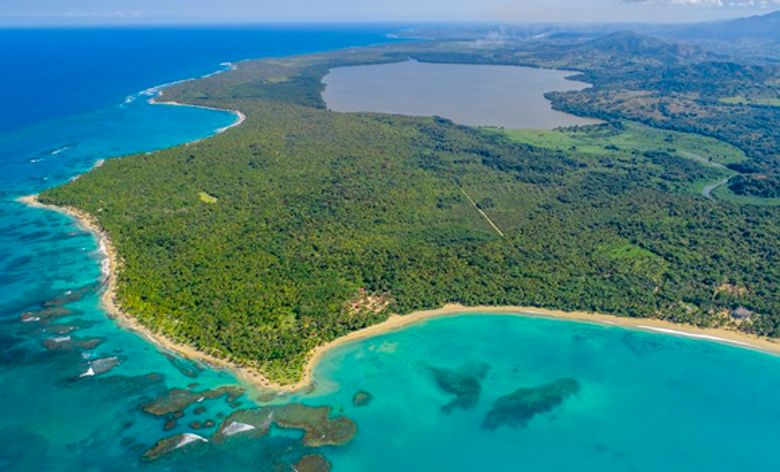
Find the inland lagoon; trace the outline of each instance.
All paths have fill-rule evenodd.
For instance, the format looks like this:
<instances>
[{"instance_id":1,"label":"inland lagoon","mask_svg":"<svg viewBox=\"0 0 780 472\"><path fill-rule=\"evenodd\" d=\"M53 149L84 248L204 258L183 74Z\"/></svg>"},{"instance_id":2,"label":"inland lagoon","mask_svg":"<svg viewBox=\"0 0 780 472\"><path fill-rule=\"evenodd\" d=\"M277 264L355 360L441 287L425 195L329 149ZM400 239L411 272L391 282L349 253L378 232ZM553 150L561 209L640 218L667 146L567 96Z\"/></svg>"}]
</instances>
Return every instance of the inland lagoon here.
<instances>
[{"instance_id":1,"label":"inland lagoon","mask_svg":"<svg viewBox=\"0 0 780 472\"><path fill-rule=\"evenodd\" d=\"M493 126L514 129L552 129L558 127L593 124L599 121L553 110L544 93L585 89L589 84L567 79L576 72L513 66L426 63L410 60L399 63L334 68L324 79L326 86L323 97L331 110L345 112L378 112L417 116L440 116L469 126Z\"/></svg>"},{"instance_id":2,"label":"inland lagoon","mask_svg":"<svg viewBox=\"0 0 780 472\"><path fill-rule=\"evenodd\" d=\"M0 471L244 470L350 471L438 470L622 470L697 469L714 471L767 469L775 463L773 444L780 416L776 393L780 388L780 359L770 354L710 342L603 325L520 316L464 315L430 320L375 337L347 343L325 353L315 369L313 390L282 395L243 384L232 374L164 352L144 338L109 319L99 303L105 277L96 238L64 215L19 204L15 199L65 181L89 169L100 159L145 152L204 138L236 122L234 113L148 104L155 91L132 93L118 86L114 105L88 109L11 130L7 125L0 139L0 228ZM286 46L241 52L246 55L280 55L311 50L314 44L333 48L381 41L383 32L264 31L257 34L267 42ZM175 51L144 47L122 60L137 61L157 53L161 61L182 60ZM129 29L101 40L125 44ZM147 85L189 76L150 76ZM201 32L200 44L218 44L211 32ZM182 72L207 72L185 61L180 65ZM90 87L81 74L71 91ZM57 32L54 45L68 32Z\"/></svg>"}]
</instances>

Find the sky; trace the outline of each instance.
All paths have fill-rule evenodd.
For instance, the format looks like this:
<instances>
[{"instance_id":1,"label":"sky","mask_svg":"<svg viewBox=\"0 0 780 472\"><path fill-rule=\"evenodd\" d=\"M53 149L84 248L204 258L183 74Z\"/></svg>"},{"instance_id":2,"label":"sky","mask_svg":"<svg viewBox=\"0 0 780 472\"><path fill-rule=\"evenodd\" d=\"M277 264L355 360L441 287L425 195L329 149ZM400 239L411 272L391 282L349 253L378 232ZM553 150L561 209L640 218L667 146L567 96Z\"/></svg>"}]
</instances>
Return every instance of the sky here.
<instances>
[{"instance_id":1,"label":"sky","mask_svg":"<svg viewBox=\"0 0 780 472\"><path fill-rule=\"evenodd\" d=\"M671 22L704 21L766 13L780 8L780 0L280 0L0 0L0 26L37 25L237 23L308 21L337 22L419 22L472 21L512 23L545 22Z\"/></svg>"}]
</instances>

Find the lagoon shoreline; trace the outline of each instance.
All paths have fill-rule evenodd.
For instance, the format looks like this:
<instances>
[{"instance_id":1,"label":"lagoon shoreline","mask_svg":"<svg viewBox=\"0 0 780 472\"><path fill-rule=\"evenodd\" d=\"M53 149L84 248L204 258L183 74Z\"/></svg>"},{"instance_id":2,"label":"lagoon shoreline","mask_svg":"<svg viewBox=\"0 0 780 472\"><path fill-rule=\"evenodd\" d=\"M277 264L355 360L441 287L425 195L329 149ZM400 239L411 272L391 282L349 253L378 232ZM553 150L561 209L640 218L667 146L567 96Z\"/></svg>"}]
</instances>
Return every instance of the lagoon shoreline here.
<instances>
[{"instance_id":1,"label":"lagoon shoreline","mask_svg":"<svg viewBox=\"0 0 780 472\"><path fill-rule=\"evenodd\" d=\"M704 328L652 318L632 318L606 314L580 311L567 311L525 306L466 306L458 304L447 304L438 309L422 310L403 315L392 314L385 321L347 334L315 348L308 353L300 381L292 384L283 384L270 380L257 368L246 366L219 356L203 352L187 344L182 343L155 332L140 323L136 318L122 310L116 298L118 272L121 268L121 260L107 233L90 214L75 208L50 205L40 202L35 194L17 199L28 206L59 212L76 220L80 226L94 235L98 241L99 249L107 262L105 266L105 289L101 297L101 302L107 314L123 328L136 332L162 350L177 354L191 360L205 363L213 367L230 370L242 381L261 390L282 394L312 390L315 386L314 372L318 363L329 352L346 344L390 333L437 318L468 315L497 315L531 317L595 324L606 327L615 327L689 338L701 341L714 342L776 355L780 355L780 341L724 328Z\"/></svg>"}]
</instances>

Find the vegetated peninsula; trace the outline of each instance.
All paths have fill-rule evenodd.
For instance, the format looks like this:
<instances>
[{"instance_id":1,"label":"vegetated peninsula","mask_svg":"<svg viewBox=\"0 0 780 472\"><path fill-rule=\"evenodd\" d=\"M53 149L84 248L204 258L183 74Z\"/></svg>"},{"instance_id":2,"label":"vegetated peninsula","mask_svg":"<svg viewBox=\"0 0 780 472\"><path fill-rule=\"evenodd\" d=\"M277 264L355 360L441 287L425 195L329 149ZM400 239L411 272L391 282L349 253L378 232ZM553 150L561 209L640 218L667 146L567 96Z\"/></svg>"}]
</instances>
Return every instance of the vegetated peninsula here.
<instances>
[{"instance_id":1,"label":"vegetated peninsula","mask_svg":"<svg viewBox=\"0 0 780 472\"><path fill-rule=\"evenodd\" d=\"M243 111L247 120L240 126L207 140L158 152L109 161L79 179L40 194L40 202L86 211L110 237L121 262L114 295L121 308L151 331L209 354L257 369L272 380L287 384L300 378L308 351L333 339L380 322L389 316L456 303L467 305L519 305L657 318L708 326L728 325L767 337L780 335L779 207L771 205L777 167L778 129L755 125L779 110L720 100L729 96L761 96L777 74L775 69L721 63L706 53L635 35L614 35L590 41L431 42L373 47L306 56L243 62L236 70L168 88L161 99ZM538 133L464 127L445 119L366 113L337 113L325 109L322 78L332 67L401 61L410 57L429 62L517 64L579 70L593 88L551 95L556 106L609 121L600 125ZM723 185L712 199L701 195L706 183L737 176L745 181L732 190Z\"/></svg>"}]
</instances>

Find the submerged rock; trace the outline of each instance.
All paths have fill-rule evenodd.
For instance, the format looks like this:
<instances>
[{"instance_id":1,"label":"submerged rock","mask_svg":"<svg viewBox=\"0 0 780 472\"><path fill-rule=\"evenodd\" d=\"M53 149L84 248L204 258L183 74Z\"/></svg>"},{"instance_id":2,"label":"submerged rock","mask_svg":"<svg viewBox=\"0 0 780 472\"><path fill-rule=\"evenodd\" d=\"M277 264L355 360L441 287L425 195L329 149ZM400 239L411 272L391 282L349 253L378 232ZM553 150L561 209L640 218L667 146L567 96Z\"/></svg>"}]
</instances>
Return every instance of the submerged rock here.
<instances>
[{"instance_id":1,"label":"submerged rock","mask_svg":"<svg viewBox=\"0 0 780 472\"><path fill-rule=\"evenodd\" d=\"M272 423L273 408L256 408L258 409L239 410L232 413L223 421L218 430L211 438L216 443L223 442L226 438L240 434L249 433L254 437L259 437L265 435L269 430Z\"/></svg>"},{"instance_id":2,"label":"submerged rock","mask_svg":"<svg viewBox=\"0 0 780 472\"><path fill-rule=\"evenodd\" d=\"M117 357L108 357L104 358L100 358L90 362L90 367L94 372L95 375L97 375L108 372L117 366L121 363L120 359Z\"/></svg>"},{"instance_id":3,"label":"submerged rock","mask_svg":"<svg viewBox=\"0 0 780 472\"><path fill-rule=\"evenodd\" d=\"M523 427L537 414L547 413L563 403L567 399L579 391L580 385L576 380L569 378L564 378L533 388L521 388L496 400L493 407L487 414L483 422L483 427L492 430L504 425L516 427Z\"/></svg>"},{"instance_id":4,"label":"submerged rock","mask_svg":"<svg viewBox=\"0 0 780 472\"><path fill-rule=\"evenodd\" d=\"M307 447L318 447L328 445L336 446L347 443L354 437L357 428L354 422L347 417L341 416L330 418L331 409L327 407L312 407L298 403L294 403L285 405L235 411L223 421L219 429L212 438L217 444L228 437L240 434L251 434L257 437L265 435L273 424L281 428L302 430L304 434L303 441Z\"/></svg>"},{"instance_id":5,"label":"submerged rock","mask_svg":"<svg viewBox=\"0 0 780 472\"><path fill-rule=\"evenodd\" d=\"M45 301L42 305L46 308L61 306L66 304L75 302L80 300L87 294L95 291L99 289L101 285L100 283L94 283L75 289L66 291L61 295L50 300Z\"/></svg>"},{"instance_id":6,"label":"submerged rock","mask_svg":"<svg viewBox=\"0 0 780 472\"><path fill-rule=\"evenodd\" d=\"M43 343L45 347L49 350L64 349L68 349L72 347L72 340L71 336L58 336L44 339Z\"/></svg>"},{"instance_id":7,"label":"submerged rock","mask_svg":"<svg viewBox=\"0 0 780 472\"><path fill-rule=\"evenodd\" d=\"M174 368L175 368L184 375L190 378L194 378L198 377L203 368L194 362L189 360L180 358L180 357L169 354L165 354L165 356ZM192 385L198 385L196 384L189 384Z\"/></svg>"},{"instance_id":8,"label":"submerged rock","mask_svg":"<svg viewBox=\"0 0 780 472\"><path fill-rule=\"evenodd\" d=\"M470 409L475 407L479 399L481 392L481 384L490 368L490 366L484 363L474 363L465 365L457 369L435 368L429 368L438 387L444 392L456 396L453 400L441 407L442 412L448 413L457 408Z\"/></svg>"},{"instance_id":9,"label":"submerged rock","mask_svg":"<svg viewBox=\"0 0 780 472\"><path fill-rule=\"evenodd\" d=\"M48 330L56 334L61 335L66 335L80 328L81 327L76 325L70 324L64 324L59 323L55 324L48 325Z\"/></svg>"},{"instance_id":10,"label":"submerged rock","mask_svg":"<svg viewBox=\"0 0 780 472\"><path fill-rule=\"evenodd\" d=\"M352 400L352 404L357 407L361 407L369 405L373 398L373 397L369 392L363 391L357 391L353 396Z\"/></svg>"},{"instance_id":11,"label":"submerged rock","mask_svg":"<svg viewBox=\"0 0 780 472\"><path fill-rule=\"evenodd\" d=\"M311 454L303 457L294 465L294 470L298 472L328 472L331 470L331 466L328 460L323 456L319 454Z\"/></svg>"},{"instance_id":12,"label":"submerged rock","mask_svg":"<svg viewBox=\"0 0 780 472\"><path fill-rule=\"evenodd\" d=\"M24 312L20 317L22 322L45 321L73 314L73 311L62 306L53 306L39 310Z\"/></svg>"},{"instance_id":13,"label":"submerged rock","mask_svg":"<svg viewBox=\"0 0 780 472\"><path fill-rule=\"evenodd\" d=\"M171 413L180 412L192 404L207 399L215 399L223 396L227 396L227 402L231 403L244 393L244 389L237 386L223 386L215 389L202 391L192 391L184 389L171 389L165 396L143 405L141 407L144 412L157 416L164 416Z\"/></svg>"},{"instance_id":14,"label":"submerged rock","mask_svg":"<svg viewBox=\"0 0 780 472\"><path fill-rule=\"evenodd\" d=\"M349 442L354 436L357 429L355 423L346 416L330 417L330 407L312 407L298 403L293 403L274 408L273 422L281 428L299 429L304 431L304 445L311 447L317 447L329 445L336 446Z\"/></svg>"},{"instance_id":15,"label":"submerged rock","mask_svg":"<svg viewBox=\"0 0 780 472\"><path fill-rule=\"evenodd\" d=\"M86 370L79 375L79 378L91 377L108 372L121 363L120 359L117 357L106 357L90 361Z\"/></svg>"},{"instance_id":16,"label":"submerged rock","mask_svg":"<svg viewBox=\"0 0 780 472\"><path fill-rule=\"evenodd\" d=\"M84 339L80 340L76 343L79 348L88 350L93 349L104 341L102 338L91 338L89 339Z\"/></svg>"},{"instance_id":17,"label":"submerged rock","mask_svg":"<svg viewBox=\"0 0 780 472\"><path fill-rule=\"evenodd\" d=\"M146 451L142 457L145 460L154 460L172 452L172 451L183 448L187 446L208 442L207 439L195 434L189 433L182 434L178 434L158 441L153 447Z\"/></svg>"}]
</instances>

